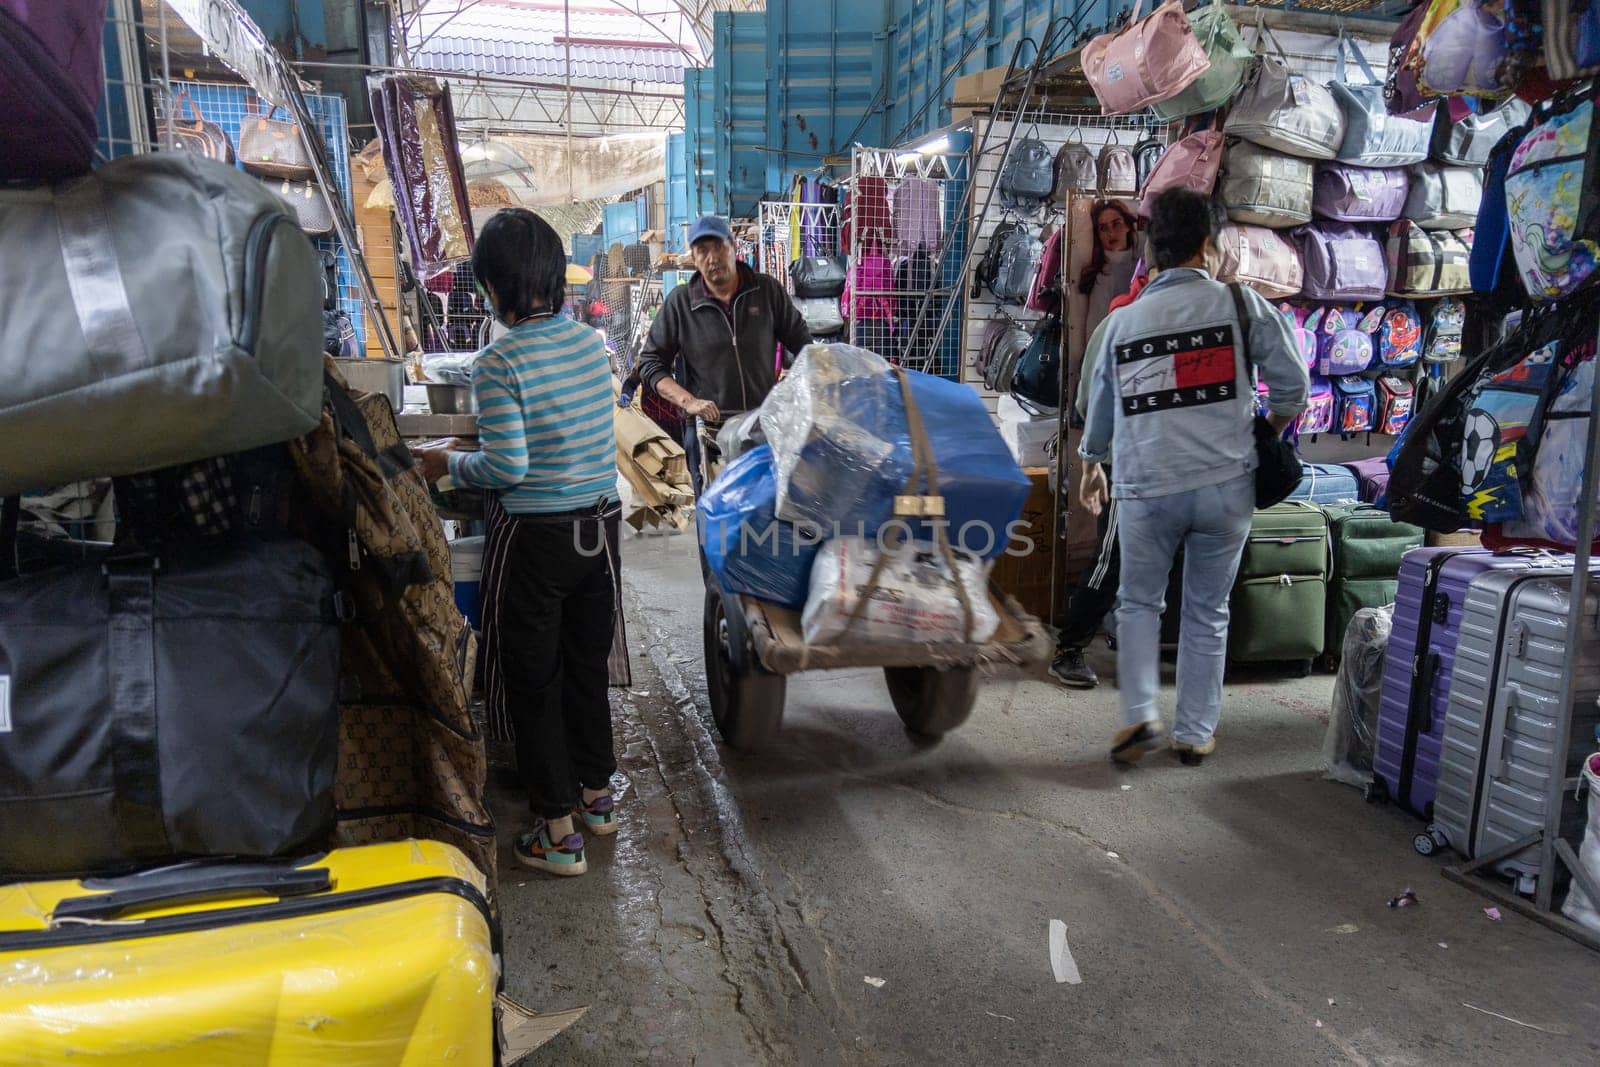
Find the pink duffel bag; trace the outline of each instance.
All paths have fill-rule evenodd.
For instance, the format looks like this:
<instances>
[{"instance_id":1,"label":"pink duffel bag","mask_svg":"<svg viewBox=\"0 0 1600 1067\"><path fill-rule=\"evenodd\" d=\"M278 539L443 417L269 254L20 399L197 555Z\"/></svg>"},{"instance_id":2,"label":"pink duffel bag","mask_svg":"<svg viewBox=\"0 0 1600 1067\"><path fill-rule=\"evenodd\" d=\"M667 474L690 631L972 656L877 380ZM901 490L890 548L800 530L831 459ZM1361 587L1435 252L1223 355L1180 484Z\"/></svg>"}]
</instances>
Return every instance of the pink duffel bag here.
<instances>
[{"instance_id":1,"label":"pink duffel bag","mask_svg":"<svg viewBox=\"0 0 1600 1067\"><path fill-rule=\"evenodd\" d=\"M1192 30L1180 0L1168 0L1146 17L1139 18L1144 0L1137 0L1130 23L1119 31L1098 36L1082 49L1082 67L1105 115L1127 114L1178 95L1209 69L1211 60Z\"/></svg>"},{"instance_id":2,"label":"pink duffel bag","mask_svg":"<svg viewBox=\"0 0 1600 1067\"><path fill-rule=\"evenodd\" d=\"M1151 206L1157 195L1168 188L1179 187L1187 188L1204 196L1210 196L1215 188L1225 149L1225 136L1220 130L1205 130L1188 135L1166 149L1151 172L1144 189L1139 210L1139 217L1149 219Z\"/></svg>"}]
</instances>

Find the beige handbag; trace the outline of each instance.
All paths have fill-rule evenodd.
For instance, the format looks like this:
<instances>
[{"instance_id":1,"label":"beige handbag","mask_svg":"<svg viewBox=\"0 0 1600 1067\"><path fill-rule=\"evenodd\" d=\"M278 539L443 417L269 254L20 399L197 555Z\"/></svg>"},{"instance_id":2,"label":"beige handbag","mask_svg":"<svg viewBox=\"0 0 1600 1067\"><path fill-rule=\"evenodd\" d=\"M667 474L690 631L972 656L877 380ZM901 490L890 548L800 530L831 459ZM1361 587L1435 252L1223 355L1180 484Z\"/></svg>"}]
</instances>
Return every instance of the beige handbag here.
<instances>
[{"instance_id":1,"label":"beige handbag","mask_svg":"<svg viewBox=\"0 0 1600 1067\"><path fill-rule=\"evenodd\" d=\"M302 181L312 179L313 171L307 147L298 122L273 120L275 110L257 118L247 117L241 127L237 149L239 161L247 171L261 176Z\"/></svg>"}]
</instances>

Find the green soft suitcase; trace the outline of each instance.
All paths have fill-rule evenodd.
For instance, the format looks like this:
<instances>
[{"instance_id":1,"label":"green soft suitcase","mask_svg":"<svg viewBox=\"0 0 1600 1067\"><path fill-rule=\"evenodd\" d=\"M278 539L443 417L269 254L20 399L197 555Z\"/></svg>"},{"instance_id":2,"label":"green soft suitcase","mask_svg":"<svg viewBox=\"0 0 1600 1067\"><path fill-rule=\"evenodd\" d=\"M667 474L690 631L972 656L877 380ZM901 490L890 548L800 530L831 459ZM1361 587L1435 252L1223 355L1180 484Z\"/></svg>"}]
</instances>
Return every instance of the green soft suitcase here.
<instances>
[{"instance_id":1,"label":"green soft suitcase","mask_svg":"<svg viewBox=\"0 0 1600 1067\"><path fill-rule=\"evenodd\" d=\"M1329 566L1328 520L1320 509L1306 502L1287 502L1255 512L1232 595L1228 655L1235 662L1299 661L1306 669L1325 649L1327 585Z\"/></svg>"},{"instance_id":2,"label":"green soft suitcase","mask_svg":"<svg viewBox=\"0 0 1600 1067\"><path fill-rule=\"evenodd\" d=\"M1338 657L1349 622L1360 608L1392 605L1395 600L1400 560L1406 551L1423 545L1424 531L1418 526L1394 521L1388 513L1370 504L1323 505L1328 519L1332 549L1330 580L1328 585L1326 646L1329 654Z\"/></svg>"}]
</instances>

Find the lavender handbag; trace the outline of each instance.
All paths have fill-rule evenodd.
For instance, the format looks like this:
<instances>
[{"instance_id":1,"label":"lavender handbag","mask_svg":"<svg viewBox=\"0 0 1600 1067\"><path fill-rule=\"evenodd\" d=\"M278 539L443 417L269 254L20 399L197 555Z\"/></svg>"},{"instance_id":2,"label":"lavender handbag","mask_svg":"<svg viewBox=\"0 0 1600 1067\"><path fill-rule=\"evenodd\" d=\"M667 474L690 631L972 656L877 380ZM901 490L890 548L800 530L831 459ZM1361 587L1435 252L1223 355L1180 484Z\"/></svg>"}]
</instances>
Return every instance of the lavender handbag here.
<instances>
[{"instance_id":1,"label":"lavender handbag","mask_svg":"<svg viewBox=\"0 0 1600 1067\"><path fill-rule=\"evenodd\" d=\"M1427 230L1458 230L1475 225L1484 190L1482 172L1476 168L1443 166L1428 160L1412 168L1410 187L1402 215Z\"/></svg>"},{"instance_id":2,"label":"lavender handbag","mask_svg":"<svg viewBox=\"0 0 1600 1067\"><path fill-rule=\"evenodd\" d=\"M1407 170L1399 167L1376 169L1356 167L1341 163L1319 163L1316 168L1313 208L1317 217L1346 222L1388 222L1399 218L1404 210L1410 183Z\"/></svg>"},{"instance_id":3,"label":"lavender handbag","mask_svg":"<svg viewBox=\"0 0 1600 1067\"><path fill-rule=\"evenodd\" d=\"M1327 85L1344 118L1344 135L1336 157L1341 162L1368 167L1404 166L1427 159L1435 110L1432 104L1404 114L1391 114L1385 101L1384 86L1371 69L1357 44L1346 35L1339 38L1336 80ZM1347 83L1345 64L1346 51L1353 55L1369 84L1355 85Z\"/></svg>"},{"instance_id":4,"label":"lavender handbag","mask_svg":"<svg viewBox=\"0 0 1600 1067\"><path fill-rule=\"evenodd\" d=\"M1359 301L1380 300L1386 295L1388 275L1384 246L1370 230L1349 223L1323 222L1301 227L1294 231L1304 267L1303 297L1320 301Z\"/></svg>"},{"instance_id":5,"label":"lavender handbag","mask_svg":"<svg viewBox=\"0 0 1600 1067\"><path fill-rule=\"evenodd\" d=\"M1314 171L1310 162L1244 141L1236 141L1227 149L1219 191L1221 200L1231 221L1275 228L1290 228L1310 221L1312 216Z\"/></svg>"}]
</instances>

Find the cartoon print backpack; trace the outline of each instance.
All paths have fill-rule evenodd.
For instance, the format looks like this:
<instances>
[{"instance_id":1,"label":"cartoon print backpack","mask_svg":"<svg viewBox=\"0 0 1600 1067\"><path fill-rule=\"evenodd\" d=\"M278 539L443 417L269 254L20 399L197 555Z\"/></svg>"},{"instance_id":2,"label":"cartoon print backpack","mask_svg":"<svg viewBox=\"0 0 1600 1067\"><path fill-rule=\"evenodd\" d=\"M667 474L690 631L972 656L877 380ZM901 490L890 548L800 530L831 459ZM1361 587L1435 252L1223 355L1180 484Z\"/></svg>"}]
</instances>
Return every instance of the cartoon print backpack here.
<instances>
[{"instance_id":1,"label":"cartoon print backpack","mask_svg":"<svg viewBox=\"0 0 1600 1067\"><path fill-rule=\"evenodd\" d=\"M1340 376L1332 379L1335 399L1334 429L1343 436L1371 432L1374 428L1376 412L1376 390L1372 380L1358 376Z\"/></svg>"},{"instance_id":2,"label":"cartoon print backpack","mask_svg":"<svg viewBox=\"0 0 1600 1067\"><path fill-rule=\"evenodd\" d=\"M1331 432L1334 423L1335 399L1332 386L1325 378L1313 377L1311 381L1307 407L1298 418L1295 425L1296 435L1314 435Z\"/></svg>"},{"instance_id":3,"label":"cartoon print backpack","mask_svg":"<svg viewBox=\"0 0 1600 1067\"><path fill-rule=\"evenodd\" d=\"M1466 310L1464 302L1455 298L1446 298L1438 301L1431 311L1423 347L1423 360L1430 363L1445 363L1461 359Z\"/></svg>"},{"instance_id":4,"label":"cartoon print backpack","mask_svg":"<svg viewBox=\"0 0 1600 1067\"><path fill-rule=\"evenodd\" d=\"M1279 309L1290 326L1308 370L1313 372L1317 370L1319 362L1316 330L1323 317L1323 309L1297 306L1287 302L1279 304Z\"/></svg>"},{"instance_id":5,"label":"cartoon print backpack","mask_svg":"<svg viewBox=\"0 0 1600 1067\"><path fill-rule=\"evenodd\" d=\"M1406 379L1390 375L1383 375L1377 379L1377 407L1376 432L1387 435L1396 436L1400 435L1409 421L1414 407L1414 388L1412 383Z\"/></svg>"},{"instance_id":6,"label":"cartoon print backpack","mask_svg":"<svg viewBox=\"0 0 1600 1067\"><path fill-rule=\"evenodd\" d=\"M1401 369L1412 365L1420 359L1422 351L1422 324L1420 315L1414 303L1408 300L1389 300L1382 305L1382 318L1377 328L1374 346L1375 364L1388 369Z\"/></svg>"},{"instance_id":7,"label":"cartoon print backpack","mask_svg":"<svg viewBox=\"0 0 1600 1067\"><path fill-rule=\"evenodd\" d=\"M1484 523L1517 521L1523 518L1522 479L1529 473L1540 432L1541 403L1562 346L1558 339L1538 348L1511 367L1473 387L1476 393L1466 398L1466 417L1462 428L1459 459L1463 508L1471 521Z\"/></svg>"},{"instance_id":8,"label":"cartoon print backpack","mask_svg":"<svg viewBox=\"0 0 1600 1067\"><path fill-rule=\"evenodd\" d=\"M1319 371L1327 377L1358 374L1370 367L1374 356L1372 335L1381 321L1382 309L1378 308L1364 316L1355 307L1331 306L1325 310L1321 321L1315 332L1318 340Z\"/></svg>"}]
</instances>

